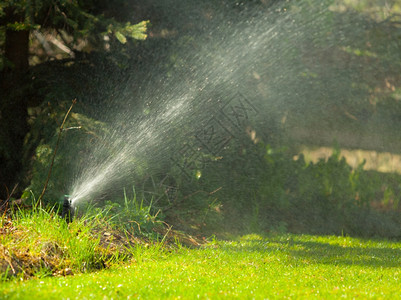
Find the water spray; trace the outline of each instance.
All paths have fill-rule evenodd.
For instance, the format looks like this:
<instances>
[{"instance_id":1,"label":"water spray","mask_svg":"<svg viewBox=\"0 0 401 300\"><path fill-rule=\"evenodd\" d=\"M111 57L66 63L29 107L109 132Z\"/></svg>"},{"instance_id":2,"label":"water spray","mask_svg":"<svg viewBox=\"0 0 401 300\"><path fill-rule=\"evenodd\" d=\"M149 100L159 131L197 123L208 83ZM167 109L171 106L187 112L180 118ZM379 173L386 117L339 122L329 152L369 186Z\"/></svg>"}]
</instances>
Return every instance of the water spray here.
<instances>
[{"instance_id":1,"label":"water spray","mask_svg":"<svg viewBox=\"0 0 401 300\"><path fill-rule=\"evenodd\" d=\"M74 209L72 205L72 203L71 196L67 195L64 195L64 200L62 210L62 218L66 220L67 223L69 223L72 221L74 214Z\"/></svg>"}]
</instances>

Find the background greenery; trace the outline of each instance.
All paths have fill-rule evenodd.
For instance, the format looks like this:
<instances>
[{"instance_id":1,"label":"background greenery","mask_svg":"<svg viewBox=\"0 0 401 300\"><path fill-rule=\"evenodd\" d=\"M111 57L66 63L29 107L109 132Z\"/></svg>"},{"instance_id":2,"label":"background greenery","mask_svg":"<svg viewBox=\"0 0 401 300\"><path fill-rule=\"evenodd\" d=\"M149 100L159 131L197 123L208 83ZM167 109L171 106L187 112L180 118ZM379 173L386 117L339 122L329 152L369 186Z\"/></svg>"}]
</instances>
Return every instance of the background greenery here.
<instances>
[{"instance_id":1,"label":"background greenery","mask_svg":"<svg viewBox=\"0 0 401 300\"><path fill-rule=\"evenodd\" d=\"M394 237L400 237L399 211L400 175L363 170L363 163L353 170L339 154L340 149L362 149L396 154L400 152L400 78L401 54L400 1L348 1L277 1L183 1L176 7L169 1L147 1L28 1L0 1L0 42L2 46L1 130L0 140L2 197L4 201L22 197L32 202L31 189L36 196L40 193L47 176L50 160L54 150L60 123L73 98L80 99L68 121L67 127L83 126L80 130L71 130L64 132L45 200L50 205L56 204L74 177L75 168L101 137L114 129L105 116L132 107L143 117L148 113L140 99L141 87L154 84L154 89L163 88L162 78L186 77L189 63L182 57L183 50L201 49L202 44L216 37L203 34L240 19L253 18L269 15L272 25L289 12L308 34L294 43L292 27L285 27L280 33L277 51L282 51L272 65L258 64L252 74L247 74L247 84L262 101L272 104L271 112L253 120L257 132L245 131L230 142L222 158L203 153L194 160L185 159L189 179L176 167L170 164L169 152L157 168L148 168L145 160L140 171L127 177L124 185L129 192L134 185L138 198L144 199L144 206L154 209L151 213L186 230L219 231L266 231ZM6 49L7 31L29 31L29 66L13 66ZM326 160L310 162L299 156L300 145L334 147L334 154ZM193 135L175 140L173 152L192 141ZM122 188L118 193L105 195L98 205L117 200L123 193ZM223 44L212 44L211 56ZM313 22L314 12L319 13L318 26ZM17 191L10 197L10 191L18 181ZM47 36L46 44L40 40L38 33ZM15 20L10 17L10 7L14 9ZM57 42L70 50L57 48ZM46 19L44 11L53 12ZM279 98L281 105L272 106Z\"/></svg>"}]
</instances>

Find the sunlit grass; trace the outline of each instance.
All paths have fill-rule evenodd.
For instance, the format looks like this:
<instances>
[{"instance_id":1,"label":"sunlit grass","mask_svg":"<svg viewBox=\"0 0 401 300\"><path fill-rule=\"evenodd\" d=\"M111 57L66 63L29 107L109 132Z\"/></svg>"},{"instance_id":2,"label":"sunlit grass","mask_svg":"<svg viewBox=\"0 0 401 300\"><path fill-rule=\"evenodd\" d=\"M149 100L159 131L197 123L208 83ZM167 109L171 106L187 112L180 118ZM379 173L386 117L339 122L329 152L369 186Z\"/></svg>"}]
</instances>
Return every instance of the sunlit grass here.
<instances>
[{"instance_id":1,"label":"sunlit grass","mask_svg":"<svg viewBox=\"0 0 401 300\"><path fill-rule=\"evenodd\" d=\"M401 296L399 285L401 274L401 242L364 240L345 237L326 237L299 235L282 235L263 237L256 235L249 235L234 241L220 241L196 250L182 248L173 252L169 252L147 248L138 248L137 254L131 263L100 272L67 277L50 278L7 283L3 284L1 298L27 299L64 298L75 299L178 298L191 299L198 298L260 298L335 298L346 297L397 298Z\"/></svg>"},{"instance_id":2,"label":"sunlit grass","mask_svg":"<svg viewBox=\"0 0 401 300\"><path fill-rule=\"evenodd\" d=\"M2 277L15 276L23 278L47 276L67 268L71 271L80 271L84 269L88 270L93 268L101 258L103 254L96 250L99 243L98 239L90 234L96 223L88 218L77 220L67 226L66 222L59 217L55 211L47 211L38 208L33 211L18 211L15 213L12 221L4 222L4 226L0 236L0 259L6 263L2 263L2 269L7 265L8 270L1 270Z\"/></svg>"},{"instance_id":3,"label":"sunlit grass","mask_svg":"<svg viewBox=\"0 0 401 300\"><path fill-rule=\"evenodd\" d=\"M355 150L340 149L340 156L345 158L347 162L352 168L356 168L365 161L364 170L372 170L387 173L396 173L401 174L401 156L395 153L371 151L359 149ZM321 147L315 148L303 146L300 152L304 155L306 161L315 163L322 159L327 160L333 153L334 149L329 147Z\"/></svg>"}]
</instances>

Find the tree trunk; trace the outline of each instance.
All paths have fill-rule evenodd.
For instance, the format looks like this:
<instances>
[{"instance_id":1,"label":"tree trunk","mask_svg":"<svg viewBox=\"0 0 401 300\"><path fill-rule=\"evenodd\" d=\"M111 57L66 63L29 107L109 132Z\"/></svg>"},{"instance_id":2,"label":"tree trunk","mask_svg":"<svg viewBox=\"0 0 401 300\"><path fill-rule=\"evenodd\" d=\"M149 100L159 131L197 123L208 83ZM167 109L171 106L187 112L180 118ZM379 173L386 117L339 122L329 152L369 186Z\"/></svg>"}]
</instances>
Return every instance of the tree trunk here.
<instances>
[{"instance_id":1,"label":"tree trunk","mask_svg":"<svg viewBox=\"0 0 401 300\"><path fill-rule=\"evenodd\" d=\"M17 30L7 25L17 24L15 23L25 24L25 12L20 12L14 7L8 7L4 10L5 12L5 16L3 20L6 26L5 41L5 49L4 55L6 59L7 70L11 70L15 73L20 73L25 71L28 69L29 63L28 59L29 57L29 30L25 28L26 29L21 30Z\"/></svg>"},{"instance_id":2,"label":"tree trunk","mask_svg":"<svg viewBox=\"0 0 401 300\"><path fill-rule=\"evenodd\" d=\"M16 183L18 182L22 166L22 159L24 139L28 131L27 116L27 97L25 93L28 87L29 78L27 73L29 65L28 61L29 53L29 30L12 30L12 28L6 28L4 55L6 59L6 66L0 74L0 178L0 199L6 199ZM5 20L6 24L15 24L15 22L24 23L24 16L21 14L16 14L14 8L9 8L5 10L6 15Z\"/></svg>"},{"instance_id":3,"label":"tree trunk","mask_svg":"<svg viewBox=\"0 0 401 300\"><path fill-rule=\"evenodd\" d=\"M0 199L6 199L16 183L20 181L19 178L22 167L22 159L24 143L24 139L29 129L27 121L28 116L27 109L27 98L26 93L29 88L29 78L26 74L10 72L3 72L0 76L1 85L0 86L0 146Z\"/></svg>"},{"instance_id":4,"label":"tree trunk","mask_svg":"<svg viewBox=\"0 0 401 300\"><path fill-rule=\"evenodd\" d=\"M29 57L29 31L27 30L14 31L14 30L6 29L5 54L6 62L9 67L7 68L12 70L12 72L20 73L24 72L28 69L29 65L28 59Z\"/></svg>"}]
</instances>

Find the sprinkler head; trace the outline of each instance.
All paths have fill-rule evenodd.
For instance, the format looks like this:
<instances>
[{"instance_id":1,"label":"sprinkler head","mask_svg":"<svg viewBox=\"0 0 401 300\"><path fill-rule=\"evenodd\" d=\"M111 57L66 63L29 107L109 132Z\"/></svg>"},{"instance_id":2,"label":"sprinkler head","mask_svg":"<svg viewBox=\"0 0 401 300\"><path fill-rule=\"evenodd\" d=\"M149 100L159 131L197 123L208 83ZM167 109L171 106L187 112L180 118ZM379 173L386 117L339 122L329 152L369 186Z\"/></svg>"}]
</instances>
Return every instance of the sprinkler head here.
<instances>
[{"instance_id":1,"label":"sprinkler head","mask_svg":"<svg viewBox=\"0 0 401 300\"><path fill-rule=\"evenodd\" d=\"M62 218L66 220L67 223L69 223L72 221L74 213L74 208L73 210L71 198L69 195L65 195L62 209Z\"/></svg>"}]
</instances>

